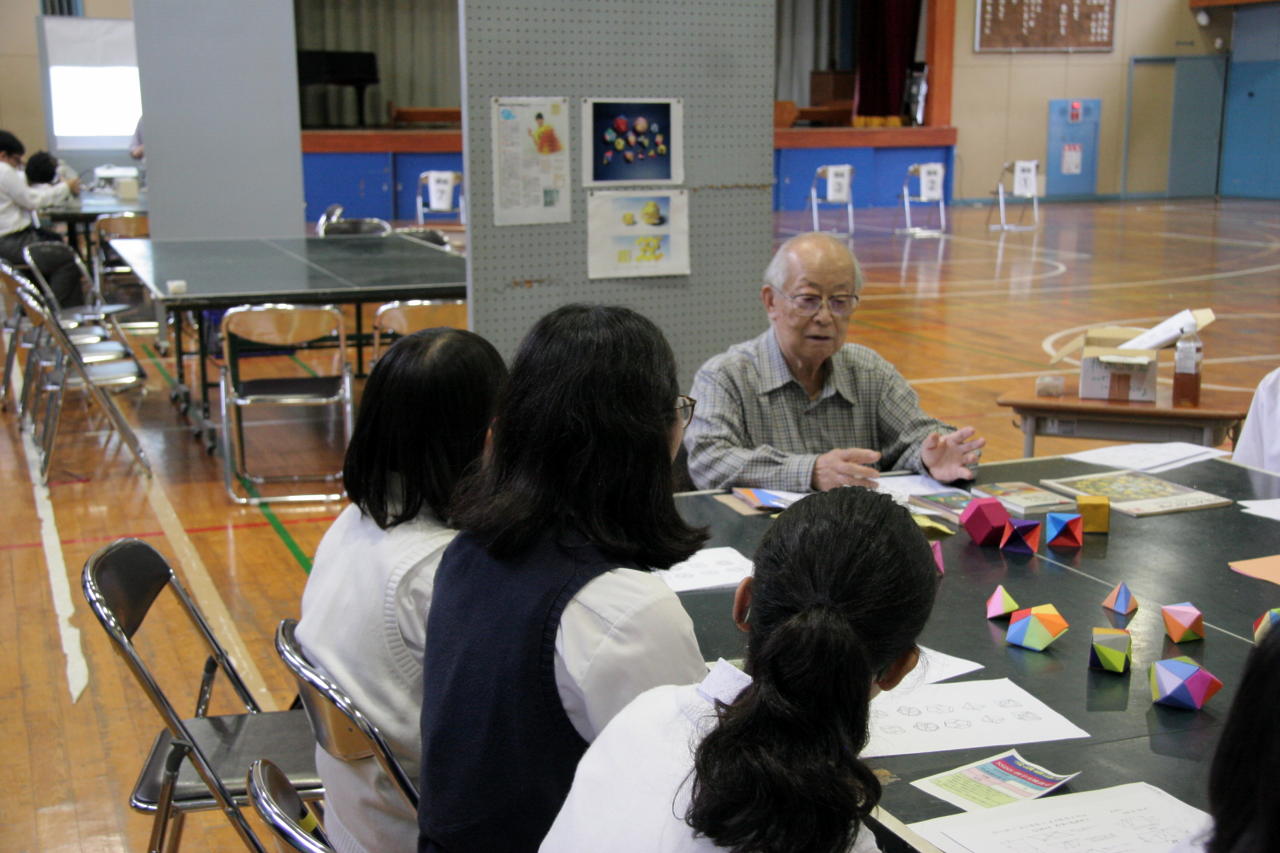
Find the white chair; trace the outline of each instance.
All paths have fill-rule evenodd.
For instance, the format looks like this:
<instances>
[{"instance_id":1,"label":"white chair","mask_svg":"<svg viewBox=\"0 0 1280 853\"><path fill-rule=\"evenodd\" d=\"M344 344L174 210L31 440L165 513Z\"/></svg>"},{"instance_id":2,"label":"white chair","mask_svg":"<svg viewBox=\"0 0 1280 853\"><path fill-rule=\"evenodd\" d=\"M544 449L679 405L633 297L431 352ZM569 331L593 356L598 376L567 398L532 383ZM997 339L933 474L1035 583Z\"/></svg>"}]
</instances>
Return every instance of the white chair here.
<instances>
[{"instance_id":1,"label":"white chair","mask_svg":"<svg viewBox=\"0 0 1280 853\"><path fill-rule=\"evenodd\" d=\"M1238 462L1275 473L1280 474L1280 367L1265 376L1256 391L1239 438L1234 447L1233 459Z\"/></svg>"},{"instance_id":2,"label":"white chair","mask_svg":"<svg viewBox=\"0 0 1280 853\"><path fill-rule=\"evenodd\" d=\"M990 223L990 209L988 215L988 230L1025 231L1035 230L1039 227L1038 206L1038 184L1039 160L1018 160L1006 162L1003 166L995 189L992 193L997 199L997 207L999 214L999 223ZM1006 198L1030 199L1032 212L1032 224L1025 224L1026 206L1023 207L1017 224L1011 224L1007 219ZM1012 179L1011 187L1006 191L1006 175Z\"/></svg>"},{"instance_id":3,"label":"white chair","mask_svg":"<svg viewBox=\"0 0 1280 853\"><path fill-rule=\"evenodd\" d=\"M945 176L945 164L937 162L911 164L907 170L901 190L904 214L905 227L897 229L895 233L906 234L916 237L940 237L946 230L947 226L944 194ZM918 227L912 222L911 204L936 204L938 211L938 227L933 229ZM911 195L911 185L914 178L917 188L917 194Z\"/></svg>"},{"instance_id":4,"label":"white chair","mask_svg":"<svg viewBox=\"0 0 1280 853\"><path fill-rule=\"evenodd\" d=\"M854 231L854 206L852 198L852 186L855 175L855 168L850 164L830 164L816 168L810 191L810 206L813 232L819 231L819 203L846 206L847 234L852 237ZM820 203L819 196L819 182L825 183L823 196Z\"/></svg>"},{"instance_id":5,"label":"white chair","mask_svg":"<svg viewBox=\"0 0 1280 853\"><path fill-rule=\"evenodd\" d=\"M416 197L416 208L417 224L424 225L426 213L445 213L458 212L461 224L466 224L465 194L462 187L463 175L459 172L434 170L420 172L418 179Z\"/></svg>"}]
</instances>

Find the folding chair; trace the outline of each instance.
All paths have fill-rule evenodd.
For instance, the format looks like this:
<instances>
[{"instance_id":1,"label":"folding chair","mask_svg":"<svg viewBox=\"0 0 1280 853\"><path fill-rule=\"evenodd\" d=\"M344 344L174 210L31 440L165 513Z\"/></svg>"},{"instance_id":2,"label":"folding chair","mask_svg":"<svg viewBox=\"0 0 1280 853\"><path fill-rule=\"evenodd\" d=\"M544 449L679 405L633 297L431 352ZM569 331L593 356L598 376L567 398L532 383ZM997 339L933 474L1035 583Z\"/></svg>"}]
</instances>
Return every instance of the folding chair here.
<instances>
[{"instance_id":1,"label":"folding chair","mask_svg":"<svg viewBox=\"0 0 1280 853\"><path fill-rule=\"evenodd\" d=\"M460 329L467 329L466 301L459 299L438 299L434 300L405 300L386 303L379 307L372 324L373 342L371 361L375 361L381 356L384 337L388 338L387 346L392 339L423 329L445 326Z\"/></svg>"},{"instance_id":2,"label":"folding chair","mask_svg":"<svg viewBox=\"0 0 1280 853\"><path fill-rule=\"evenodd\" d=\"M249 799L259 816L275 834L281 850L293 850L305 853L330 853L333 849L318 820L299 795L287 776L277 765L266 759L257 759L250 766L246 783Z\"/></svg>"},{"instance_id":3,"label":"folding chair","mask_svg":"<svg viewBox=\"0 0 1280 853\"><path fill-rule=\"evenodd\" d=\"M246 770L254 760L265 757L281 767L302 798L314 801L325 794L314 763L314 739L304 711L262 712L201 613L161 554L140 539L121 539L98 551L85 562L82 581L85 598L116 649L164 721L165 729L156 737L130 798L133 809L155 813L149 851L159 850L177 848L186 812L221 809L249 850L266 853L239 807L247 802ZM204 665L192 718L182 719L135 647L134 638L162 590L168 586L210 653ZM207 712L217 671L222 670L245 709L244 713L208 717ZM170 644L174 638L167 633L159 639Z\"/></svg>"},{"instance_id":4,"label":"folding chair","mask_svg":"<svg viewBox=\"0 0 1280 853\"><path fill-rule=\"evenodd\" d=\"M420 172L418 178L416 196L416 213L418 226L425 224L426 213L451 213L457 210L461 223L466 224L465 203L465 195L462 188L463 174L459 172L432 170ZM457 202L455 203L455 189Z\"/></svg>"},{"instance_id":5,"label":"folding chair","mask_svg":"<svg viewBox=\"0 0 1280 853\"><path fill-rule=\"evenodd\" d=\"M46 271L71 262L78 270L82 284L86 287L86 300L84 305L75 307L75 314L83 321L106 322L121 343L128 343L116 316L131 309L131 305L116 303L106 303L93 278L74 249L62 242L48 241L29 244L23 248L23 255L43 292L53 298L53 293Z\"/></svg>"},{"instance_id":6,"label":"folding chair","mask_svg":"<svg viewBox=\"0 0 1280 853\"><path fill-rule=\"evenodd\" d=\"M310 662L296 639L296 619L284 619L278 626L275 640L277 652L294 676L302 703L310 720L318 744L331 756L345 762L352 762L373 758L391 781L411 809L417 810L419 796L415 782L404 770L378 729L360 710L345 692Z\"/></svg>"},{"instance_id":7,"label":"folding chair","mask_svg":"<svg viewBox=\"0 0 1280 853\"><path fill-rule=\"evenodd\" d=\"M941 237L947 226L944 194L945 164L937 162L911 164L907 169L901 192L904 213L905 227L896 229L894 233L907 234L917 237ZM911 207L912 203L923 204L936 204L938 211L938 226L935 230L913 226ZM913 178L917 181L918 194L913 196L909 190Z\"/></svg>"},{"instance_id":8,"label":"folding chair","mask_svg":"<svg viewBox=\"0 0 1280 853\"><path fill-rule=\"evenodd\" d=\"M992 195L996 197L999 216L999 224L990 223L992 209L988 210L988 230L1025 231L1035 230L1039 227L1038 206L1038 182L1039 160L1017 160L1004 163ZM1018 224L1012 224L1007 221L1006 197L1030 199L1033 216L1031 225L1025 224L1026 206L1022 207ZM1006 175L1012 178L1012 187L1007 192L1005 185Z\"/></svg>"},{"instance_id":9,"label":"folding chair","mask_svg":"<svg viewBox=\"0 0 1280 853\"><path fill-rule=\"evenodd\" d=\"M147 214L124 212L99 216L93 224L94 244L92 254L92 272L96 291L105 297L110 292L126 288L134 293L134 298L127 301L136 309L151 309L152 319L139 319L137 315L120 325L123 328L139 332L155 332L162 351L167 351L166 318L163 306L151 298L149 289L134 275L134 271L110 246L110 240L125 238L149 238L149 218Z\"/></svg>"},{"instance_id":10,"label":"folding chair","mask_svg":"<svg viewBox=\"0 0 1280 853\"><path fill-rule=\"evenodd\" d=\"M253 405L315 406L336 405L341 409L344 431L343 447L351 440L352 418L351 366L346 360L345 326L341 312L333 306L298 306L283 304L232 307L223 317L221 326L224 359L220 372L222 424L221 438L226 489L233 502L254 505L273 502L326 501L342 499L343 493L295 494L265 496L243 495L235 488L238 480L258 484L317 480L330 483L339 482L342 473L264 476L251 473L247 468L242 410ZM322 375L308 369L309 375L248 379L241 377L243 355L255 349L290 349L335 338L337 346L331 372Z\"/></svg>"},{"instance_id":11,"label":"folding chair","mask_svg":"<svg viewBox=\"0 0 1280 853\"><path fill-rule=\"evenodd\" d=\"M821 203L845 205L848 235L852 236L854 232L854 207L852 197L852 185L855 174L855 168L849 164L832 164L818 167L815 172L809 193L812 224L812 231L819 231L819 181L825 183L825 190Z\"/></svg>"}]
</instances>

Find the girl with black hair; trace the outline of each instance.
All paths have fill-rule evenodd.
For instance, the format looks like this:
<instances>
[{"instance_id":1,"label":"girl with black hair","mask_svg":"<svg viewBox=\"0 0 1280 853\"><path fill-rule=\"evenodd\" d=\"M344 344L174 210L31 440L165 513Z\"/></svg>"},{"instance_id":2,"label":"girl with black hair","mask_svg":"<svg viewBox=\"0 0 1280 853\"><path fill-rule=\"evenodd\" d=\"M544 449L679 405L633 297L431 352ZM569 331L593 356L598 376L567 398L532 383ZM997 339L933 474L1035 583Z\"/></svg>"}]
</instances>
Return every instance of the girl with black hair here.
<instances>
[{"instance_id":1,"label":"girl with black hair","mask_svg":"<svg viewBox=\"0 0 1280 853\"><path fill-rule=\"evenodd\" d=\"M338 516L321 541L304 593L297 637L310 659L334 680L378 727L408 773L417 774L420 751L418 723L427 615L437 564L456 531L448 525L455 483L481 455L506 368L495 348L477 334L437 327L399 338L375 364L368 379L344 465L344 485L353 503ZM416 817L373 760L346 764L316 748L317 765L326 790L326 832L340 852L413 850L416 838Z\"/></svg>"},{"instance_id":2,"label":"girl with black hair","mask_svg":"<svg viewBox=\"0 0 1280 853\"><path fill-rule=\"evenodd\" d=\"M649 571L687 559L706 538L682 520L673 503L671 465L693 402L679 396L673 353L658 327L634 311L621 307L568 305L538 320L517 351L484 466L460 486L455 512L462 532L441 561L428 622L423 701L419 849L487 853L536 850L569 789L578 759L605 724L634 697L655 685L687 683L707 673L689 618L670 589Z\"/></svg>"},{"instance_id":3,"label":"girl with black hair","mask_svg":"<svg viewBox=\"0 0 1280 853\"><path fill-rule=\"evenodd\" d=\"M929 547L905 509L883 494L852 487L813 495L793 505L770 527L755 556L754 577L744 581L734 597L733 618L749 636L745 674L722 660L701 683L651 689L621 712L588 750L578 767L571 792L542 846L541 851L697 851L725 849L743 853L874 851L875 839L861 823L880 799L880 782L858 757L868 738L869 702L878 691L891 689L917 664L916 639L932 610L937 575Z\"/></svg>"}]
</instances>

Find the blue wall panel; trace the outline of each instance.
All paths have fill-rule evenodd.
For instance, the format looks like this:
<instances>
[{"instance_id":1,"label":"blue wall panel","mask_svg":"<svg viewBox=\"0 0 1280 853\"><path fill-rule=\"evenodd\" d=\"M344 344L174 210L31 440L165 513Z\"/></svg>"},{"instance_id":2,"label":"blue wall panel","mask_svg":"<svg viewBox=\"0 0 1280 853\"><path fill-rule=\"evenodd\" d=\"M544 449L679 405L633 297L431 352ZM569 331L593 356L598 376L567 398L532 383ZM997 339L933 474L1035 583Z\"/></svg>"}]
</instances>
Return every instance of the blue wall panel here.
<instances>
[{"instance_id":1,"label":"blue wall panel","mask_svg":"<svg viewBox=\"0 0 1280 853\"><path fill-rule=\"evenodd\" d=\"M1234 62L1230 65L1226 100L1219 193L1224 196L1263 198L1280 198L1280 61L1260 61L1256 62Z\"/></svg>"},{"instance_id":2,"label":"blue wall panel","mask_svg":"<svg viewBox=\"0 0 1280 853\"><path fill-rule=\"evenodd\" d=\"M815 170L824 165L848 163L854 165L855 173L852 190L855 207L880 207L900 204L900 191L907 167L914 163L941 161L947 166L946 197L950 202L952 190L952 148L943 146L912 148L829 148L777 149L774 154L775 164L774 210L805 210L808 206L808 196Z\"/></svg>"},{"instance_id":3,"label":"blue wall panel","mask_svg":"<svg viewBox=\"0 0 1280 853\"><path fill-rule=\"evenodd\" d=\"M303 155L303 172L306 219L314 223L330 204L339 203L344 206L344 217L376 217L386 219L394 218L392 200L392 155L387 153L310 153Z\"/></svg>"},{"instance_id":4,"label":"blue wall panel","mask_svg":"<svg viewBox=\"0 0 1280 853\"><path fill-rule=\"evenodd\" d=\"M1101 99L1050 99L1049 106L1047 141L1047 152L1044 164L1046 179L1046 197L1095 195ZM1081 146L1080 173L1063 173L1064 147L1069 144ZM1080 114L1077 121L1070 121L1070 110L1073 103L1080 103Z\"/></svg>"},{"instance_id":5,"label":"blue wall panel","mask_svg":"<svg viewBox=\"0 0 1280 853\"><path fill-rule=\"evenodd\" d=\"M463 172L463 160L462 153L403 153L394 155L395 185L395 218L402 220L416 220L417 179L421 172L430 170ZM427 220L458 220L458 213L427 214ZM459 192L455 188L455 200Z\"/></svg>"}]
</instances>

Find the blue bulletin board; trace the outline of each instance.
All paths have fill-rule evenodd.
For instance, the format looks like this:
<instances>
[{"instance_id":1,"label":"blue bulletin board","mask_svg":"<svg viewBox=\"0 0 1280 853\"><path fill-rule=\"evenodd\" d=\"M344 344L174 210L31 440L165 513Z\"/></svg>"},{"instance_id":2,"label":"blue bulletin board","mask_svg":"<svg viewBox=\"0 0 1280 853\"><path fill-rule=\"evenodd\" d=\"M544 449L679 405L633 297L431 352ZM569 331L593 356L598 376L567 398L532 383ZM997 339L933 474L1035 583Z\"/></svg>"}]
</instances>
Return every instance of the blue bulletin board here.
<instances>
[{"instance_id":1,"label":"blue bulletin board","mask_svg":"<svg viewBox=\"0 0 1280 853\"><path fill-rule=\"evenodd\" d=\"M1093 196L1096 192L1096 182L1101 99L1050 99L1047 131L1048 148L1045 160L1046 196Z\"/></svg>"}]
</instances>

